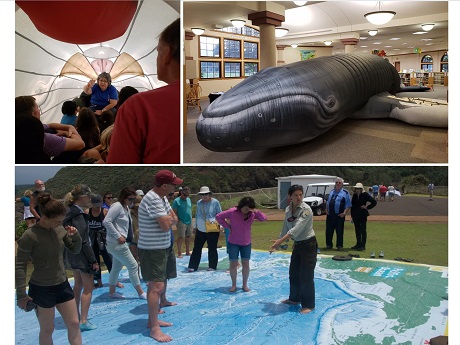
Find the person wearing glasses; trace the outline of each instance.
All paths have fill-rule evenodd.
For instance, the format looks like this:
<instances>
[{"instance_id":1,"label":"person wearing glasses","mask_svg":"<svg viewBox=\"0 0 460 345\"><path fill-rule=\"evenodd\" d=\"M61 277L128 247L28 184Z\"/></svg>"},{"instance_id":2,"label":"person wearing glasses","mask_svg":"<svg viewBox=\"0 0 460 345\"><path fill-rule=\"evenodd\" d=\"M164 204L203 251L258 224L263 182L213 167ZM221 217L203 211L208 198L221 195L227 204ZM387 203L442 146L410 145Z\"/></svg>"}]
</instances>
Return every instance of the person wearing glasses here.
<instances>
[{"instance_id":1,"label":"person wearing glasses","mask_svg":"<svg viewBox=\"0 0 460 345\"><path fill-rule=\"evenodd\" d=\"M290 262L289 273L290 291L288 299L282 301L282 303L290 305L301 305L299 312L306 315L315 309L315 297L314 270L316 265L318 244L313 227L313 214L312 210L303 200L304 191L302 185L292 185L288 191L290 203L285 210L285 218L280 236L277 240L272 240L273 244L270 248L270 253L278 249L282 243L291 239L294 241Z\"/></svg>"},{"instance_id":2,"label":"person wearing glasses","mask_svg":"<svg viewBox=\"0 0 460 345\"><path fill-rule=\"evenodd\" d=\"M207 243L208 249L208 258L209 266L208 271L214 271L217 267L218 259L217 246L220 232L219 225L216 220L216 215L222 211L220 203L217 199L212 198L212 193L208 186L202 186L198 194L203 198L197 202L194 232L195 236L193 250L189 260L188 271L191 272L197 271L200 261L201 261L202 249L205 243ZM207 228L206 222L210 226L215 225L214 232Z\"/></svg>"},{"instance_id":3,"label":"person wearing glasses","mask_svg":"<svg viewBox=\"0 0 460 345\"><path fill-rule=\"evenodd\" d=\"M91 95L90 103L91 103L90 109L97 115L101 115L102 112L107 110L116 111L115 107L118 101L118 92L114 86L110 83L112 82L110 74L106 72L102 72L97 79L97 84L95 80L91 80L85 85L83 89L86 95Z\"/></svg>"},{"instance_id":4,"label":"person wearing glasses","mask_svg":"<svg viewBox=\"0 0 460 345\"><path fill-rule=\"evenodd\" d=\"M106 215L109 209L113 202L113 197L112 193L108 192L106 192L103 196L103 202L102 207L104 214L105 215Z\"/></svg>"},{"instance_id":5,"label":"person wearing glasses","mask_svg":"<svg viewBox=\"0 0 460 345\"><path fill-rule=\"evenodd\" d=\"M182 27L179 18L164 29L159 37L157 48L157 78L168 85L133 95L119 108L115 121L110 151L107 158L107 164L180 164L180 138L181 80L181 67L182 63L181 56L182 46L181 35Z\"/></svg>"},{"instance_id":6,"label":"person wearing glasses","mask_svg":"<svg viewBox=\"0 0 460 345\"><path fill-rule=\"evenodd\" d=\"M125 266L128 271L130 281L137 292L140 299L147 299L147 295L143 290L140 283L140 279L138 273L138 264L131 252L129 245L133 238L133 226L130 211L130 207L134 202L136 198L136 191L130 187L124 187L120 192L117 202L112 205L104 219L103 224L107 232L106 242L107 250L112 256L112 269L109 276L109 296L112 298L126 298L123 294L116 292L117 282L121 269Z\"/></svg>"},{"instance_id":7,"label":"person wearing glasses","mask_svg":"<svg viewBox=\"0 0 460 345\"><path fill-rule=\"evenodd\" d=\"M161 296L165 290L165 282L168 277L168 249L172 246L171 237L171 227L177 224L178 219L171 207L167 198L172 193L174 193L176 186L182 184L183 180L177 177L172 171L166 170L161 170L156 173L154 180L154 186L143 198L139 206L138 214L139 218L139 228L138 251L143 279L148 281L148 311L149 315L147 327L150 329L150 337L160 342L168 342L172 340L170 336L162 332L160 327L173 326L168 322L160 321L158 317ZM173 252L169 251L169 255L175 256Z\"/></svg>"},{"instance_id":8,"label":"person wearing glasses","mask_svg":"<svg viewBox=\"0 0 460 345\"><path fill-rule=\"evenodd\" d=\"M343 249L343 242L345 218L352 205L349 193L343 186L344 180L338 176L335 181L335 187L331 192L328 197L326 208L326 249L332 249L333 245L333 239L334 231L336 231L336 247L339 251Z\"/></svg>"}]
</instances>

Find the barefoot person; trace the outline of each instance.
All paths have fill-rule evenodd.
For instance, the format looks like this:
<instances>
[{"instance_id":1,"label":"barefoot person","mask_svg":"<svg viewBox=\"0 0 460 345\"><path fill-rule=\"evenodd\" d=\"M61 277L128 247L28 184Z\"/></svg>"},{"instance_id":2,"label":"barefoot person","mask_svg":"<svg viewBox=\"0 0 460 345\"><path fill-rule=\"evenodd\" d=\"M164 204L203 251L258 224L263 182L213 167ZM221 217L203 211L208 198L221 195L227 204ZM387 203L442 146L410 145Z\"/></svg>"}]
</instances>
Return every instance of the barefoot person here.
<instances>
[{"instance_id":1,"label":"barefoot person","mask_svg":"<svg viewBox=\"0 0 460 345\"><path fill-rule=\"evenodd\" d=\"M303 197L303 187L300 185L293 185L288 189L288 194L291 201L289 206L285 209L285 219L279 240L273 240L273 244L270 249L270 253L278 249L282 243L292 238L294 242L289 269L290 293L288 299L281 302L283 303L293 305L301 304L300 314L306 314L312 311L315 307L315 297L314 274L317 258L317 248L318 246L313 227L313 214L311 209L307 204L302 201Z\"/></svg>"},{"instance_id":2,"label":"barefoot person","mask_svg":"<svg viewBox=\"0 0 460 345\"><path fill-rule=\"evenodd\" d=\"M237 206L231 208L216 215L216 219L219 224L225 228L230 229L228 240L228 250L230 265L230 273L232 285L229 291L234 293L236 289L237 271L239 255L241 255L242 265L242 289L246 292L250 291L247 284L250 270L249 263L251 252L251 226L254 220L265 221L267 218L265 214L258 210L255 210L255 200L251 197L243 197L239 202Z\"/></svg>"},{"instance_id":3,"label":"barefoot person","mask_svg":"<svg viewBox=\"0 0 460 345\"><path fill-rule=\"evenodd\" d=\"M140 261L141 271L143 278L148 281L147 299L148 305L150 336L160 342L168 342L172 340L170 336L162 332L160 326L171 326L172 324L167 322L159 321L158 317L160 298L165 286L164 283L167 277L167 260L168 250L171 246L171 236L170 232L171 226L177 224L178 220L169 203L166 197L175 190L175 186L181 184L183 181L177 177L174 173L168 170L159 170L155 176L154 187L145 195L140 204L138 212L139 218L139 228L138 251Z\"/></svg>"},{"instance_id":4,"label":"barefoot person","mask_svg":"<svg viewBox=\"0 0 460 345\"><path fill-rule=\"evenodd\" d=\"M63 227L62 223L66 215L67 211L62 202L51 198L49 194L45 192L37 195L36 201L41 213L40 222L28 228L17 242L18 246L16 262L16 280L17 302L18 307L24 310L31 310L27 307L35 307L40 327L38 344L53 344L52 335L54 330L55 308L59 311L68 330L68 343L74 345L82 345L82 338L79 326L78 314L73 292L66 275L63 256L64 248L74 253L80 252L82 241L77 229L72 226ZM29 281L29 295L26 294L26 277L28 262L31 257L34 268Z\"/></svg>"}]
</instances>

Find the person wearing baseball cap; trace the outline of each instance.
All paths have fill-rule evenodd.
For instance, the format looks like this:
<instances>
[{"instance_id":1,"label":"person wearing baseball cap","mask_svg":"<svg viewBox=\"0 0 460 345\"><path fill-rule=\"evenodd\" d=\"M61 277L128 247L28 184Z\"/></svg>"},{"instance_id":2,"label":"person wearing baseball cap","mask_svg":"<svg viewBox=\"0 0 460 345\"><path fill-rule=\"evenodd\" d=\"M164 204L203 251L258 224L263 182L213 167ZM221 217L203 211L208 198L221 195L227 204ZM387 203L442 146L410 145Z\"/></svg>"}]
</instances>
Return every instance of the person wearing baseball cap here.
<instances>
[{"instance_id":1,"label":"person wearing baseball cap","mask_svg":"<svg viewBox=\"0 0 460 345\"><path fill-rule=\"evenodd\" d=\"M351 211L351 215L353 223L355 228L356 240L356 245L350 248L362 251L366 249L367 232L366 228L367 218L369 214L368 210L374 208L378 202L370 195L364 191L364 187L361 183L357 183L354 187L354 192L351 203L352 204Z\"/></svg>"},{"instance_id":2,"label":"person wearing baseball cap","mask_svg":"<svg viewBox=\"0 0 460 345\"><path fill-rule=\"evenodd\" d=\"M183 183L183 180L177 177L172 171L166 170L161 170L156 173L155 178L155 183L158 187L159 186L167 184L175 185L179 185Z\"/></svg>"},{"instance_id":3,"label":"person wearing baseball cap","mask_svg":"<svg viewBox=\"0 0 460 345\"><path fill-rule=\"evenodd\" d=\"M170 339L170 337L161 331L160 326L170 326L173 324L158 320L159 305L160 297L165 288L165 281L167 278L167 263L168 255L167 250L171 245L171 227L177 224L178 219L171 207L167 198L169 194L174 193L176 186L184 181L177 177L172 171L166 170L159 170L155 176L155 185L149 192L145 194L139 206L138 212L139 224L138 252L141 270L144 280L148 281L147 297L149 314L148 328L150 328L150 336L159 341L163 339Z\"/></svg>"}]
</instances>

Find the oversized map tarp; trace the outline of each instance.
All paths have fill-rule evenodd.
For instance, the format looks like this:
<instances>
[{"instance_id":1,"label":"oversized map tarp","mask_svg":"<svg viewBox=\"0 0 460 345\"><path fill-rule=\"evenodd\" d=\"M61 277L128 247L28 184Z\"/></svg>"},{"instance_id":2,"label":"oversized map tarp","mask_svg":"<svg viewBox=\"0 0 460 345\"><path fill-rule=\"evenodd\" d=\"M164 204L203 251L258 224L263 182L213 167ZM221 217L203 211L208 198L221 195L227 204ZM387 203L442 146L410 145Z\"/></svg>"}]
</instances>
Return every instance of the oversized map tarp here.
<instances>
[{"instance_id":1,"label":"oversized map tarp","mask_svg":"<svg viewBox=\"0 0 460 345\"><path fill-rule=\"evenodd\" d=\"M354 344L428 344L430 338L446 334L448 313L448 272L447 267L407 264L391 260L355 259L348 261L333 261L330 256L319 255L315 273L316 295L316 310L304 316L298 313L298 307L285 305L279 302L288 297L289 286L288 279L289 254L253 251L249 281L250 293L245 293L240 288L234 293L227 292L230 286L226 249L219 249L219 260L218 271L207 272L207 254L204 250L200 268L197 272L187 273L188 256L177 260L178 277L169 281L167 292L168 300L178 302L177 306L164 308L165 312L159 319L174 323L172 327L163 328L164 332L172 336L174 344ZM127 298L123 300L111 300L108 295L108 273L103 274L104 287L94 290L89 316L98 329L83 333L83 342L89 344L151 344L155 342L149 335L147 324L147 305L145 300L140 300L127 277L127 272L123 269L120 280L126 285L121 291ZM27 345L37 344L39 327L33 312L26 313L16 308L16 344ZM64 322L56 311L56 328L53 338L55 344L67 344L67 336ZM237 286L241 287L241 272L239 272Z\"/></svg>"}]
</instances>

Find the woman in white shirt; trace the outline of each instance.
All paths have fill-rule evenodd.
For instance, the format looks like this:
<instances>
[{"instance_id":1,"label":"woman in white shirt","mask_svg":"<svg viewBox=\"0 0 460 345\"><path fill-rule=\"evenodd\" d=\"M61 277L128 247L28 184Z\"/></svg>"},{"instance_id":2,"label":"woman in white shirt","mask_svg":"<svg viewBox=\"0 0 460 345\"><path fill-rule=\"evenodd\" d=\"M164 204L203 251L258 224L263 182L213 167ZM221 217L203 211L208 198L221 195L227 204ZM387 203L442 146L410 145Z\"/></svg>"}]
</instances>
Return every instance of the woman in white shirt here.
<instances>
[{"instance_id":1,"label":"woman in white shirt","mask_svg":"<svg viewBox=\"0 0 460 345\"><path fill-rule=\"evenodd\" d=\"M117 203L112 204L107 214L104 219L103 223L107 231L107 251L113 256L112 265L112 269L109 276L109 293L111 298L125 298L125 296L115 291L119 274L123 266L127 266L130 280L138 293L140 299L146 299L146 294L143 290L140 284L140 280L138 272L138 264L128 247L133 237L133 227L130 212L130 207L136 198L136 191L129 187L125 187L120 192Z\"/></svg>"}]
</instances>

